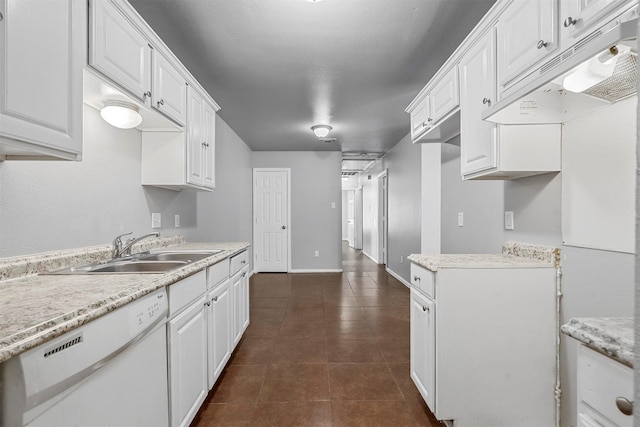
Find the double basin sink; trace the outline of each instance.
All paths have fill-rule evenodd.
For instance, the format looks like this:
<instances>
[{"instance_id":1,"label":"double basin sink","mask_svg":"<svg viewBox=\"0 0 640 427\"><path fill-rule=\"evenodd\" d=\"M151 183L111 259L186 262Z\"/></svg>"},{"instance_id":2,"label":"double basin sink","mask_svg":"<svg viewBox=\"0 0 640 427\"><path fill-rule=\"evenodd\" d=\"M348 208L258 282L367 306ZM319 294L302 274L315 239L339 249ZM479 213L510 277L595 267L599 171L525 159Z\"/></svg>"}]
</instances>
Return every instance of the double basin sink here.
<instances>
[{"instance_id":1,"label":"double basin sink","mask_svg":"<svg viewBox=\"0 0 640 427\"><path fill-rule=\"evenodd\" d=\"M170 271L219 253L223 251L221 248L216 250L178 251L180 250L146 252L106 261L99 262L76 267L66 268L49 272L45 274L64 275L89 274L148 273L162 273Z\"/></svg>"}]
</instances>

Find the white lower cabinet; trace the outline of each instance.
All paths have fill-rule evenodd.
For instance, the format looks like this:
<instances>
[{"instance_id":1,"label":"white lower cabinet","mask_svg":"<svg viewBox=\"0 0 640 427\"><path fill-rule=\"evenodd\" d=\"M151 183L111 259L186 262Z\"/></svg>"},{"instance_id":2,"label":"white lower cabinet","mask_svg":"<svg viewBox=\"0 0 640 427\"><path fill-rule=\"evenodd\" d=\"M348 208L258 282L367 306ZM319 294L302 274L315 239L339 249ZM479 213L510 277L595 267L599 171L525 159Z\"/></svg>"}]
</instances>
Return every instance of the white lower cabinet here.
<instances>
[{"instance_id":1,"label":"white lower cabinet","mask_svg":"<svg viewBox=\"0 0 640 427\"><path fill-rule=\"evenodd\" d=\"M436 273L412 263L411 318L411 376L423 398L437 419L453 423L457 427L523 427L552 426L555 422L555 371L556 327L555 323L556 269L552 267L534 268L483 268L438 266Z\"/></svg>"},{"instance_id":2,"label":"white lower cabinet","mask_svg":"<svg viewBox=\"0 0 640 427\"><path fill-rule=\"evenodd\" d=\"M206 272L201 271L168 287L170 318L168 326L169 370L170 426L188 426L195 416L208 393L207 370L207 327L205 309ZM195 301L192 296L196 295Z\"/></svg>"},{"instance_id":3,"label":"white lower cabinet","mask_svg":"<svg viewBox=\"0 0 640 427\"><path fill-rule=\"evenodd\" d=\"M231 291L229 278L227 276L224 281L216 286L213 290L208 292L207 297L207 317L208 339L208 388L211 389L219 377L230 357L232 349L232 338L231 334L232 320Z\"/></svg>"},{"instance_id":4,"label":"white lower cabinet","mask_svg":"<svg viewBox=\"0 0 640 427\"><path fill-rule=\"evenodd\" d=\"M578 427L633 427L633 369L595 351L587 347L580 345L578 353L578 367L577 371L578 383Z\"/></svg>"},{"instance_id":5,"label":"white lower cabinet","mask_svg":"<svg viewBox=\"0 0 640 427\"><path fill-rule=\"evenodd\" d=\"M431 408L435 408L435 318L435 302L427 297L422 295L415 290L411 290L410 329L410 365L411 377L427 404Z\"/></svg>"},{"instance_id":6,"label":"white lower cabinet","mask_svg":"<svg viewBox=\"0 0 640 427\"><path fill-rule=\"evenodd\" d=\"M233 304L233 325L232 330L233 344L234 348L240 340L249 323L249 277L248 252L244 251L230 259L231 288Z\"/></svg>"},{"instance_id":7,"label":"white lower cabinet","mask_svg":"<svg viewBox=\"0 0 640 427\"><path fill-rule=\"evenodd\" d=\"M249 277L248 252L244 251L228 260L224 260L169 286L168 359L169 377L170 423L172 427L187 426L192 422L208 393L212 389L230 358L231 354L249 323ZM232 268L237 270L231 279L230 274Z\"/></svg>"}]
</instances>

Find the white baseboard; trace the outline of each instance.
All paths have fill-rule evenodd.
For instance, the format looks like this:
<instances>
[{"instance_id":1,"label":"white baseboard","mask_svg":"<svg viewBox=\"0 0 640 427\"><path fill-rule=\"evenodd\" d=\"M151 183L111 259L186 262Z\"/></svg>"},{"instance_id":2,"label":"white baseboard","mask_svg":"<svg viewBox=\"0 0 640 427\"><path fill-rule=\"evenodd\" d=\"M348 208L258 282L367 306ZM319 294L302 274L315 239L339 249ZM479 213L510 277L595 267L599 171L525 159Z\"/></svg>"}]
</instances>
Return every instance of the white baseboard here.
<instances>
[{"instance_id":1,"label":"white baseboard","mask_svg":"<svg viewBox=\"0 0 640 427\"><path fill-rule=\"evenodd\" d=\"M289 270L289 273L340 273L344 271L341 269L293 269Z\"/></svg>"},{"instance_id":2,"label":"white baseboard","mask_svg":"<svg viewBox=\"0 0 640 427\"><path fill-rule=\"evenodd\" d=\"M363 249L362 253L375 263L378 264L379 264L377 260L377 259L370 255L366 252Z\"/></svg>"},{"instance_id":3,"label":"white baseboard","mask_svg":"<svg viewBox=\"0 0 640 427\"><path fill-rule=\"evenodd\" d=\"M392 270L388 268L386 268L386 272L398 280L408 288L410 289L411 288L411 284L406 281L399 275Z\"/></svg>"}]
</instances>

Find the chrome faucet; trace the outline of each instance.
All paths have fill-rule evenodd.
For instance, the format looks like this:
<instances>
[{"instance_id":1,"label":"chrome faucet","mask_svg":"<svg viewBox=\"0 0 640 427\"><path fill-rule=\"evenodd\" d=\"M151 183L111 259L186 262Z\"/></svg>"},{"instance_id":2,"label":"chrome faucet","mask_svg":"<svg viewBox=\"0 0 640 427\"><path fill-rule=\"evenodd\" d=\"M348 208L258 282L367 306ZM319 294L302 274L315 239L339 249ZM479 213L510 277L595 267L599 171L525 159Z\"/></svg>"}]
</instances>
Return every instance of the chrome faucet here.
<instances>
[{"instance_id":1,"label":"chrome faucet","mask_svg":"<svg viewBox=\"0 0 640 427\"><path fill-rule=\"evenodd\" d=\"M153 237L151 236L159 237L161 233L157 232L149 233L141 236L137 238L132 238L128 239L124 245L120 237L126 236L132 234L132 231L118 236L113 240L112 259L118 258L131 254L131 247L136 243L148 237Z\"/></svg>"}]
</instances>

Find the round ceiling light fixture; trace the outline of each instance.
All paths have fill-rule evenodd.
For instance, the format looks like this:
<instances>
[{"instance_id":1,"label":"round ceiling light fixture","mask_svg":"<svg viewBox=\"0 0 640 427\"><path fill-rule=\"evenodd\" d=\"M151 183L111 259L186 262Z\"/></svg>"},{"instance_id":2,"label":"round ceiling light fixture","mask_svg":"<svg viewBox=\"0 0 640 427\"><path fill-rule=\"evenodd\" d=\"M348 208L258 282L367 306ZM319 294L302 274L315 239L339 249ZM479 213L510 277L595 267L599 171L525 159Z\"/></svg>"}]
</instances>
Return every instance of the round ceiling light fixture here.
<instances>
[{"instance_id":1,"label":"round ceiling light fixture","mask_svg":"<svg viewBox=\"0 0 640 427\"><path fill-rule=\"evenodd\" d=\"M120 101L105 101L104 106L100 112L101 117L112 126L123 129L129 129L134 128L142 123L142 117L140 114L136 105L131 103Z\"/></svg>"},{"instance_id":2,"label":"round ceiling light fixture","mask_svg":"<svg viewBox=\"0 0 640 427\"><path fill-rule=\"evenodd\" d=\"M323 138L327 136L332 129L333 128L329 125L319 124L320 125L315 125L311 127L311 129L318 138Z\"/></svg>"}]
</instances>

